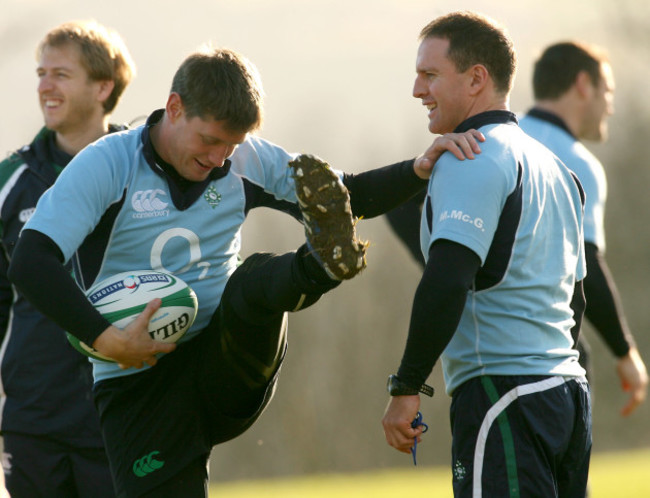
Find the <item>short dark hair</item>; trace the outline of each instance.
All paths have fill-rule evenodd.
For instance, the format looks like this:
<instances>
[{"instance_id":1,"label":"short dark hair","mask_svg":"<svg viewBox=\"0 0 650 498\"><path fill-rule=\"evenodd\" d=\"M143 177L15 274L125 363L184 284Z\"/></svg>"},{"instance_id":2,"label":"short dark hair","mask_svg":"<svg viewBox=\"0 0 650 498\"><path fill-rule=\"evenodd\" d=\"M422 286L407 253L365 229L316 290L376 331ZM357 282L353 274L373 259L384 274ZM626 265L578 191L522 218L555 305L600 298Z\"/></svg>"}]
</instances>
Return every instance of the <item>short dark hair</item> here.
<instances>
[{"instance_id":1,"label":"short dark hair","mask_svg":"<svg viewBox=\"0 0 650 498\"><path fill-rule=\"evenodd\" d=\"M504 28L498 25L495 21L474 12L463 11L448 14L437 18L424 27L420 34L420 40L431 38L441 38L449 41L448 57L454 64L459 72L463 72L475 64L481 64L486 67L495 84L496 91L507 94L511 90L517 63L515 50L511 41Z\"/></svg>"},{"instance_id":2,"label":"short dark hair","mask_svg":"<svg viewBox=\"0 0 650 498\"><path fill-rule=\"evenodd\" d=\"M206 47L201 51L195 53L186 58L177 71L173 79L171 91L179 94L188 117L211 118L218 121L226 121L227 129L244 132L253 131L261 126L263 114L262 108L263 92L260 76L254 65L243 56L234 51L223 48L211 49Z\"/></svg>"},{"instance_id":3,"label":"short dark hair","mask_svg":"<svg viewBox=\"0 0 650 498\"><path fill-rule=\"evenodd\" d=\"M81 63L91 81L114 81L114 87L108 98L103 102L104 114L112 113L123 92L135 74L135 65L123 40L116 31L109 29L93 20L81 20L63 23L48 32L37 48L37 58L41 57L46 47L58 47L68 44L73 44L79 46L81 57Z\"/></svg>"},{"instance_id":4,"label":"short dark hair","mask_svg":"<svg viewBox=\"0 0 650 498\"><path fill-rule=\"evenodd\" d=\"M554 44L546 48L534 65L533 80L533 91L535 100L550 99L556 99L563 95L574 83L579 73L583 71L587 72L594 86L598 86L601 78L601 64L608 61L608 57L605 51L598 47L579 42L567 41Z\"/></svg>"}]
</instances>

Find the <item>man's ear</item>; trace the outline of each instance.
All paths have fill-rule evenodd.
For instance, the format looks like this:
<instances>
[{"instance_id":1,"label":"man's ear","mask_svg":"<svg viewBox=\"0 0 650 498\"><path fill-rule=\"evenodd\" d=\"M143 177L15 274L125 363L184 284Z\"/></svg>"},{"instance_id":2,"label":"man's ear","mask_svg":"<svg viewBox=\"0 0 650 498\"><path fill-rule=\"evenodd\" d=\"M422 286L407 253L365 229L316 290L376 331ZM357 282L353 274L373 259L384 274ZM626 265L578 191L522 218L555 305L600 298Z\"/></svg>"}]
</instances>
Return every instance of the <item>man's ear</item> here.
<instances>
[{"instance_id":1,"label":"man's ear","mask_svg":"<svg viewBox=\"0 0 650 498\"><path fill-rule=\"evenodd\" d=\"M471 79L470 82L470 95L474 96L480 93L485 87L489 79L489 73L487 69L484 65L480 64L476 64L468 70L468 74Z\"/></svg>"},{"instance_id":2,"label":"man's ear","mask_svg":"<svg viewBox=\"0 0 650 498\"><path fill-rule=\"evenodd\" d=\"M576 90L579 96L583 98L589 98L595 90L595 87L591 78L588 72L583 70L578 73L574 85Z\"/></svg>"},{"instance_id":3,"label":"man's ear","mask_svg":"<svg viewBox=\"0 0 650 498\"><path fill-rule=\"evenodd\" d=\"M115 86L115 82L111 80L103 80L98 82L99 86L97 97L99 101L103 104L110 96Z\"/></svg>"},{"instance_id":4,"label":"man's ear","mask_svg":"<svg viewBox=\"0 0 650 498\"><path fill-rule=\"evenodd\" d=\"M173 92L168 96L168 100L165 108L167 117L169 118L171 122L175 122L177 120L183 115L184 111L183 103L179 94L175 92Z\"/></svg>"}]
</instances>

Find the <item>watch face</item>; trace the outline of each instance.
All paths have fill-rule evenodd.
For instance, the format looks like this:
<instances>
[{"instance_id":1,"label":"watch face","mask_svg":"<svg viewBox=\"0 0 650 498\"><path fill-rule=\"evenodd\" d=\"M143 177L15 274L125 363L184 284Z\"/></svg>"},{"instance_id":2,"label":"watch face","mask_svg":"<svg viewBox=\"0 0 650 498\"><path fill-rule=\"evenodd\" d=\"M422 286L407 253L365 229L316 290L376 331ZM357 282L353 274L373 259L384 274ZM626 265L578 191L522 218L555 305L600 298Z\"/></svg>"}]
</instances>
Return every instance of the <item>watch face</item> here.
<instances>
[{"instance_id":1,"label":"watch face","mask_svg":"<svg viewBox=\"0 0 650 498\"><path fill-rule=\"evenodd\" d=\"M413 390L404 384L398 379L396 375L390 375L388 381L388 392L392 395L401 395L416 394L418 391L413 392Z\"/></svg>"},{"instance_id":2,"label":"watch face","mask_svg":"<svg viewBox=\"0 0 650 498\"><path fill-rule=\"evenodd\" d=\"M393 380L394 376L392 375L391 374L388 378L387 383L387 389L389 393L391 392L393 384Z\"/></svg>"}]
</instances>

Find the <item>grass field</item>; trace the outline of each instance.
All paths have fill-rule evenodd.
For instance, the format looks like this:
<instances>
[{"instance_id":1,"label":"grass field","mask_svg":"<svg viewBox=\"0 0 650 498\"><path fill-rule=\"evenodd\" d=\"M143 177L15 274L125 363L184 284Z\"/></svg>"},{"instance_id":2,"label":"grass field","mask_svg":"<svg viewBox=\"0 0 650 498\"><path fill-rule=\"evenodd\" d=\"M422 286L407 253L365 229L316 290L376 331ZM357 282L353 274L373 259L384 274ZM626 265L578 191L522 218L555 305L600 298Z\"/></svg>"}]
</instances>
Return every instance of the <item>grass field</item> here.
<instances>
[{"instance_id":1,"label":"grass field","mask_svg":"<svg viewBox=\"0 0 650 498\"><path fill-rule=\"evenodd\" d=\"M210 489L210 498L369 498L422 497L451 498L450 470L443 468L421 467L350 474L336 474L307 477L213 484ZM650 498L650 449L613 453L600 453L593 456L590 472L590 498Z\"/></svg>"}]
</instances>

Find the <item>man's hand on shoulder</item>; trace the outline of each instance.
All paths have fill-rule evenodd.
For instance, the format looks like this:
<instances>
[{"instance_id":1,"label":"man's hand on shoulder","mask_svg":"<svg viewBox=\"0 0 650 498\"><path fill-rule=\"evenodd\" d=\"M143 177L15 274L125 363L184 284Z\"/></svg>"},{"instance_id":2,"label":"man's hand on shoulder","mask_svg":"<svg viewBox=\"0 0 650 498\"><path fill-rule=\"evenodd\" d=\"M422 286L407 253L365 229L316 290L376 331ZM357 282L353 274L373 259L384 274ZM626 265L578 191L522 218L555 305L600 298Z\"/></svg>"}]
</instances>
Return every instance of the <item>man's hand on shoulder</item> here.
<instances>
[{"instance_id":1,"label":"man's hand on shoulder","mask_svg":"<svg viewBox=\"0 0 650 498\"><path fill-rule=\"evenodd\" d=\"M93 347L99 352L115 360L123 370L132 367L138 369L143 367L145 363L152 366L157 362L156 353L169 353L175 349L177 345L170 343L165 343L151 339L148 332L148 324L152 315L158 310L161 304L161 299L154 299L148 303L146 307L136 319L123 329L111 326L102 332L93 343Z\"/></svg>"},{"instance_id":2,"label":"man's hand on shoulder","mask_svg":"<svg viewBox=\"0 0 650 498\"><path fill-rule=\"evenodd\" d=\"M421 155L416 158L414 165L414 169L417 176L423 179L429 178L433 169L434 165L444 152L449 151L459 160L474 159L476 154L482 153L478 142L484 142L485 138L483 134L476 130L472 129L462 133L448 133L437 137L429 148Z\"/></svg>"}]
</instances>

